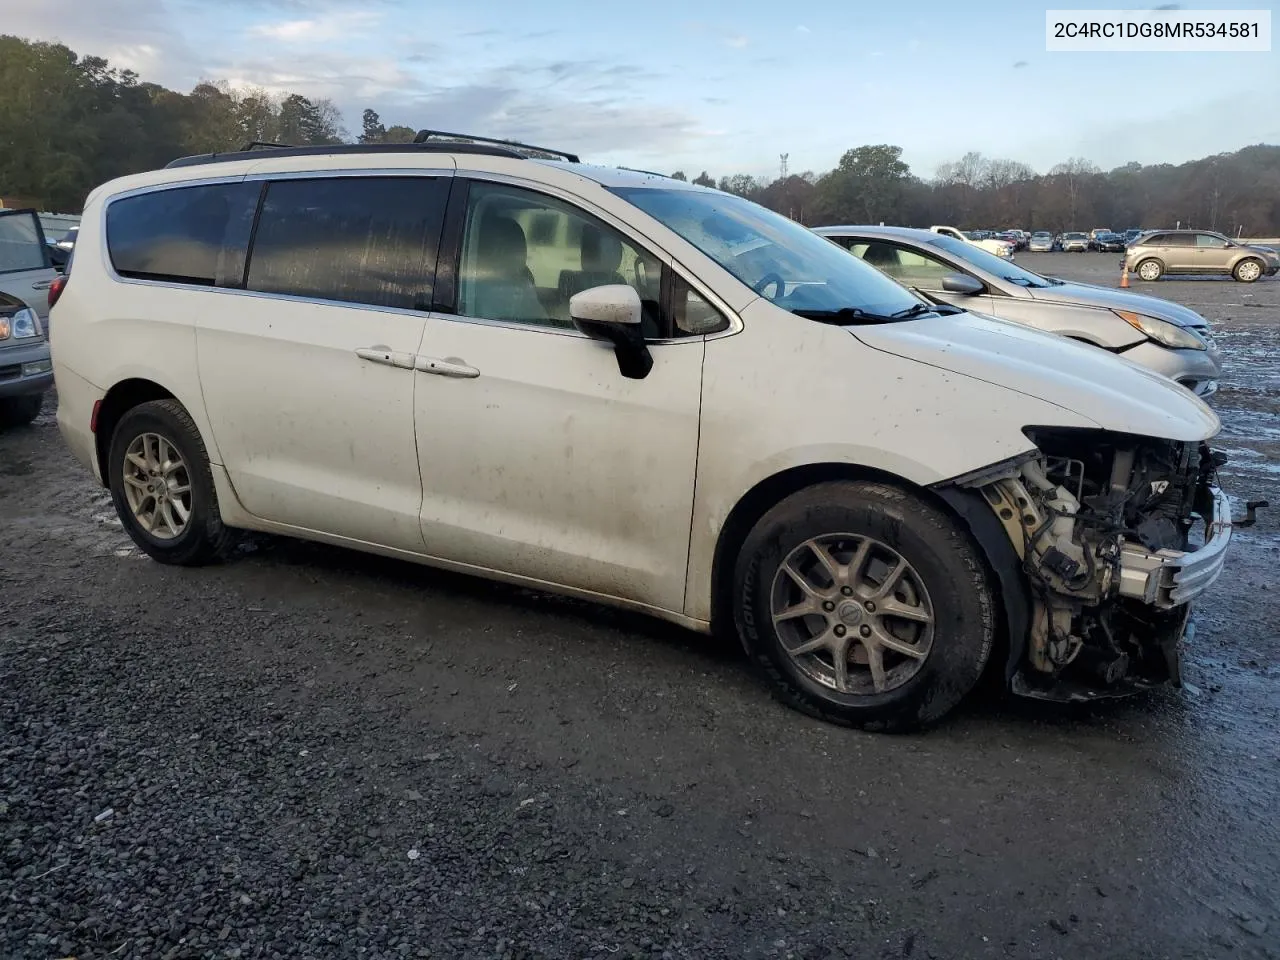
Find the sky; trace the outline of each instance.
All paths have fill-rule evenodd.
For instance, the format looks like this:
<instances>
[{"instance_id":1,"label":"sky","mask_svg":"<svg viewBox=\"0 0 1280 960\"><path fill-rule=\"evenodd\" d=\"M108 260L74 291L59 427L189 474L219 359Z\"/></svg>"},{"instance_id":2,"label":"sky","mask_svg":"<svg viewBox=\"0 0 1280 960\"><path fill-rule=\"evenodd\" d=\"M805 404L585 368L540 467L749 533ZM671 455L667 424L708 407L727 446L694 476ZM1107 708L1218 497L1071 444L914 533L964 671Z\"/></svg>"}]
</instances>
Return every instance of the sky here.
<instances>
[{"instance_id":1,"label":"sky","mask_svg":"<svg viewBox=\"0 0 1280 960\"><path fill-rule=\"evenodd\" d=\"M99 55L150 80L184 92L206 79L333 99L354 137L364 107L376 109L384 122L514 139L579 152L585 160L657 170L776 177L785 152L790 172L825 171L848 149L864 144L895 143L916 175L925 177L969 151L1026 162L1041 173L1069 157L1083 156L1107 170L1125 163L1176 163L1257 143L1280 143L1280 113L1273 106L1280 83L1280 53L1049 53L1045 51L1045 9L1102 8L1106 1L954 0L752 0L624 3L581 0L475 0L471 3L377 0L0 0L0 32L65 43L78 53ZM1195 0L1184 9L1271 7L1257 0Z\"/></svg>"}]
</instances>

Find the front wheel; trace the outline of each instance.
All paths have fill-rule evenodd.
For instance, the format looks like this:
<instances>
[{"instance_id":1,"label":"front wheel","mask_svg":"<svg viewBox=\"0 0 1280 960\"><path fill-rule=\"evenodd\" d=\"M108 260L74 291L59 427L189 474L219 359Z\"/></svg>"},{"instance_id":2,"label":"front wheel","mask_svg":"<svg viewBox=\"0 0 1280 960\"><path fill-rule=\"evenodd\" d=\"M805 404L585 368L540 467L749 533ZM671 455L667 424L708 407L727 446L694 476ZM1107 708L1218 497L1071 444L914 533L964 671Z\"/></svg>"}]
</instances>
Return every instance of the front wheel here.
<instances>
[{"instance_id":1,"label":"front wheel","mask_svg":"<svg viewBox=\"0 0 1280 960\"><path fill-rule=\"evenodd\" d=\"M1254 282L1262 276L1263 270L1263 266L1258 260L1246 259L1238 263L1233 270L1233 277L1237 282L1250 283Z\"/></svg>"},{"instance_id":2,"label":"front wheel","mask_svg":"<svg viewBox=\"0 0 1280 960\"><path fill-rule=\"evenodd\" d=\"M124 414L114 431L108 456L108 483L116 509L124 527L139 548L160 563L194 566L216 561L226 554L234 542L236 533L223 525L206 449L196 427L185 408L175 400L160 400L140 404Z\"/></svg>"},{"instance_id":3,"label":"front wheel","mask_svg":"<svg viewBox=\"0 0 1280 960\"><path fill-rule=\"evenodd\" d=\"M15 427L28 425L38 416L42 408L44 397L43 393L0 399L0 427Z\"/></svg>"},{"instance_id":4,"label":"front wheel","mask_svg":"<svg viewBox=\"0 0 1280 960\"><path fill-rule=\"evenodd\" d=\"M793 495L770 510L749 534L736 562L734 608L737 628L746 649L786 703L822 719L873 730L902 731L930 724L948 713L976 684L990 655L995 631L995 612L986 569L967 533L936 506L894 487L878 483L842 481L820 484Z\"/></svg>"}]
</instances>

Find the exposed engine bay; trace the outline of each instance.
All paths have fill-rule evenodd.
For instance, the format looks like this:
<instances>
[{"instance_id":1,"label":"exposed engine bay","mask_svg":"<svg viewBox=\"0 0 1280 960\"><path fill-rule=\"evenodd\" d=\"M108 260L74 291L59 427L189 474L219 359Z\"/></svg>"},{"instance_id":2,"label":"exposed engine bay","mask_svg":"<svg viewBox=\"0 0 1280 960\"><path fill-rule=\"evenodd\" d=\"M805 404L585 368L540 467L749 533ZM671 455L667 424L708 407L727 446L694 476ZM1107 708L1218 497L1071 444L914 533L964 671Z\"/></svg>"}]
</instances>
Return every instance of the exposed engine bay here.
<instances>
[{"instance_id":1,"label":"exposed engine bay","mask_svg":"<svg viewBox=\"0 0 1280 960\"><path fill-rule=\"evenodd\" d=\"M1216 485L1216 470L1226 459L1199 442L1180 442L1097 431L1045 428L1026 431L1041 453L1008 465L1003 475L975 477L966 485L978 490L1000 521L1020 561L1031 603L1025 657L1011 683L1015 692L1053 699L1086 699L1123 693L1166 682L1180 683L1178 644L1187 628L1191 601L1220 575L1231 530L1229 502Z\"/></svg>"}]
</instances>

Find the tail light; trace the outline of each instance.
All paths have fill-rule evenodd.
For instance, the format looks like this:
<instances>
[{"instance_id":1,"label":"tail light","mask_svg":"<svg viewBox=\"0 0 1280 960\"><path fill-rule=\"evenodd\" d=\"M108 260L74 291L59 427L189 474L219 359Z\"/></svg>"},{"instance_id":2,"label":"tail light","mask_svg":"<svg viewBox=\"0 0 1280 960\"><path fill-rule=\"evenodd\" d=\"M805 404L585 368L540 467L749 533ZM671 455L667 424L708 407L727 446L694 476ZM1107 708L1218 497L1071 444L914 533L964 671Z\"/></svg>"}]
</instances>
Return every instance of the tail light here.
<instances>
[{"instance_id":1,"label":"tail light","mask_svg":"<svg viewBox=\"0 0 1280 960\"><path fill-rule=\"evenodd\" d=\"M65 288L68 277L63 274L56 277L51 283L48 289L48 304L51 309L54 306Z\"/></svg>"}]
</instances>

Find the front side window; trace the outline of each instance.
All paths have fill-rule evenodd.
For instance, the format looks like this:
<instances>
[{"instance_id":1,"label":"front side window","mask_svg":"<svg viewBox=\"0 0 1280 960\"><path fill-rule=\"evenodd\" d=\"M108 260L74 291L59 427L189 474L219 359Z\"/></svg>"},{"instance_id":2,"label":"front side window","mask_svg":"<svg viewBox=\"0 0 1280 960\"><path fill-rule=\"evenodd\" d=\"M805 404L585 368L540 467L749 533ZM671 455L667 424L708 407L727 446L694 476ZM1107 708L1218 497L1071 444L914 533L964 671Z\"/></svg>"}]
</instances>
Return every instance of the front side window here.
<instances>
[{"instance_id":1,"label":"front side window","mask_svg":"<svg viewBox=\"0 0 1280 960\"><path fill-rule=\"evenodd\" d=\"M268 185L251 252L246 285L249 290L327 300L406 309L430 309L436 257L448 191L448 180L428 177L355 177L275 180Z\"/></svg>"},{"instance_id":2,"label":"front side window","mask_svg":"<svg viewBox=\"0 0 1280 960\"><path fill-rule=\"evenodd\" d=\"M662 265L655 257L635 246L617 231L575 207L551 197L514 187L476 182L470 189L459 264L457 313L461 316L566 329L573 328L568 302L576 294L596 286L621 284L633 287L641 298L644 335L652 340L666 335L661 314Z\"/></svg>"},{"instance_id":3,"label":"front side window","mask_svg":"<svg viewBox=\"0 0 1280 960\"><path fill-rule=\"evenodd\" d=\"M959 272L955 266L921 252L881 241L874 241L866 244L860 255L864 261L871 264L905 285L940 291L942 278Z\"/></svg>"},{"instance_id":4,"label":"front side window","mask_svg":"<svg viewBox=\"0 0 1280 960\"><path fill-rule=\"evenodd\" d=\"M1215 249L1225 249L1228 245L1228 241L1221 237L1211 234L1196 234L1196 246L1200 248Z\"/></svg>"},{"instance_id":5,"label":"front side window","mask_svg":"<svg viewBox=\"0 0 1280 960\"><path fill-rule=\"evenodd\" d=\"M261 185L238 182L162 189L113 201L106 210L106 236L109 255L116 272L125 277L210 286L223 281L238 285L243 275L244 259Z\"/></svg>"},{"instance_id":6,"label":"front side window","mask_svg":"<svg viewBox=\"0 0 1280 960\"><path fill-rule=\"evenodd\" d=\"M850 322L859 322L853 311L897 319L897 315L919 316L929 306L902 286L801 225L743 198L714 191L640 187L615 187L611 191L662 223L749 287L786 310L817 317L850 316Z\"/></svg>"}]
</instances>

